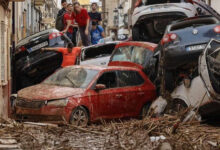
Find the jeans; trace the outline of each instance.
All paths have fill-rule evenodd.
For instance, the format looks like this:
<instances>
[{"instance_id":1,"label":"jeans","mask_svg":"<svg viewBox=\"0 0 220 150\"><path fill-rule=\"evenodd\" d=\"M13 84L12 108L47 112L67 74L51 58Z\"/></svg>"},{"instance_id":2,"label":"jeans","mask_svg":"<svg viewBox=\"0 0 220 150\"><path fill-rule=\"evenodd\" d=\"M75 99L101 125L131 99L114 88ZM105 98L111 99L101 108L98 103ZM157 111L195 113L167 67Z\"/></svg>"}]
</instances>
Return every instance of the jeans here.
<instances>
[{"instance_id":1,"label":"jeans","mask_svg":"<svg viewBox=\"0 0 220 150\"><path fill-rule=\"evenodd\" d=\"M66 32L66 34L72 42L73 39L73 34L69 32Z\"/></svg>"},{"instance_id":2,"label":"jeans","mask_svg":"<svg viewBox=\"0 0 220 150\"><path fill-rule=\"evenodd\" d=\"M78 28L73 28L72 41L75 47L77 44L77 34Z\"/></svg>"},{"instance_id":3,"label":"jeans","mask_svg":"<svg viewBox=\"0 0 220 150\"><path fill-rule=\"evenodd\" d=\"M91 39L90 35L90 31L89 29L89 33L87 36L85 33L86 27L79 27L79 30L82 42L83 46L87 46L91 45Z\"/></svg>"}]
</instances>

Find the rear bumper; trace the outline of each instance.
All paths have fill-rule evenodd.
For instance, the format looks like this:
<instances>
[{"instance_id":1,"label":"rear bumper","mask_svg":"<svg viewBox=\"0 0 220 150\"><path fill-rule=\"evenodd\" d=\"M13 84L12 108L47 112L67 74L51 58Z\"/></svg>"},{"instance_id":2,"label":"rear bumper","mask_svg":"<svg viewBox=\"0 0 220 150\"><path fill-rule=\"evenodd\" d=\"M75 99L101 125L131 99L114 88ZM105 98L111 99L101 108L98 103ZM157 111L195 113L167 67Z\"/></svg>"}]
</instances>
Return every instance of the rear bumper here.
<instances>
[{"instance_id":1,"label":"rear bumper","mask_svg":"<svg viewBox=\"0 0 220 150\"><path fill-rule=\"evenodd\" d=\"M198 63L198 59L200 55L203 51L204 50L188 51L187 51L185 46L174 46L176 47L171 47L165 48L163 52L164 56L163 55L164 61L164 67L167 69L175 69L181 66L186 64L190 64L194 62L197 63Z\"/></svg>"},{"instance_id":2,"label":"rear bumper","mask_svg":"<svg viewBox=\"0 0 220 150\"><path fill-rule=\"evenodd\" d=\"M24 108L16 106L15 109L15 118L16 120L29 121L37 122L39 121L43 122L58 123L68 123L70 117L71 111L68 111L66 107L59 107L61 108L55 107L48 107L46 106L39 109L36 109Z\"/></svg>"}]
</instances>

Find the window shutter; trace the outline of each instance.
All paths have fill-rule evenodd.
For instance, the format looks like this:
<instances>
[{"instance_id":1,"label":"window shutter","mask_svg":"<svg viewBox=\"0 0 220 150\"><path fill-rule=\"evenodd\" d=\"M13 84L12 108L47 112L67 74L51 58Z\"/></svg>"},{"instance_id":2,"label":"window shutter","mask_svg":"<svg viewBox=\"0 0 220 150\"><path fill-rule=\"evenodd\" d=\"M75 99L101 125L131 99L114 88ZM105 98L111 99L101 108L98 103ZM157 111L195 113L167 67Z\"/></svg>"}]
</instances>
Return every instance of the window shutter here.
<instances>
[{"instance_id":1,"label":"window shutter","mask_svg":"<svg viewBox=\"0 0 220 150\"><path fill-rule=\"evenodd\" d=\"M5 35L5 24L3 20L1 23L0 29L1 27L1 41L0 45L1 49L1 56L0 54L1 58L1 62L0 60L1 66L0 66L1 68L1 84L4 85L6 84L6 50L5 52L6 47L6 43L5 40L6 42Z\"/></svg>"}]
</instances>

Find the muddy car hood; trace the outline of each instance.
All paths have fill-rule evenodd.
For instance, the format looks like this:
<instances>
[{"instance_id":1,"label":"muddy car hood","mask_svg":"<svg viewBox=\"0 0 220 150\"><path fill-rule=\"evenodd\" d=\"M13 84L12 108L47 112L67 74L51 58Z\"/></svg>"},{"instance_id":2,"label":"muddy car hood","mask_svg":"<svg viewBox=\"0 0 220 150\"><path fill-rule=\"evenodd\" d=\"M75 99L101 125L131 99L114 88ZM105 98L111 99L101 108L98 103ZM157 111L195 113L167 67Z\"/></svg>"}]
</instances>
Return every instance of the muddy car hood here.
<instances>
[{"instance_id":1,"label":"muddy car hood","mask_svg":"<svg viewBox=\"0 0 220 150\"><path fill-rule=\"evenodd\" d=\"M40 84L33 86L23 89L18 92L18 97L19 97L26 100L31 100L31 101L35 100L39 101L40 100L50 100L66 98L71 96L75 96L78 95L83 94L85 90L84 89L76 88L66 87L58 86L43 84Z\"/></svg>"}]
</instances>

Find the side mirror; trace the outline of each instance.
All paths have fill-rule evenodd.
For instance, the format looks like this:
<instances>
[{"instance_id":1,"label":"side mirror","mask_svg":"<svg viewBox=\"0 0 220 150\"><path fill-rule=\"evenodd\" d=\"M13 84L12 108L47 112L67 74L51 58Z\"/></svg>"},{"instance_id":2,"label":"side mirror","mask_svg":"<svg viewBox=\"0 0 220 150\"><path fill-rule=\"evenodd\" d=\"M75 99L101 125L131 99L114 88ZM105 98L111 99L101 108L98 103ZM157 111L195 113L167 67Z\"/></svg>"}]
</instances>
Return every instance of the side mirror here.
<instances>
[{"instance_id":1,"label":"side mirror","mask_svg":"<svg viewBox=\"0 0 220 150\"><path fill-rule=\"evenodd\" d=\"M106 85L102 84L98 84L95 86L95 90L98 91L105 89L106 89Z\"/></svg>"}]
</instances>

